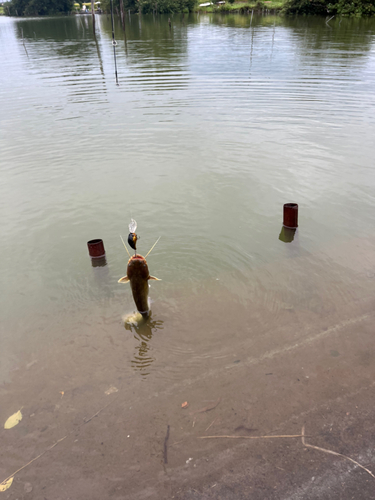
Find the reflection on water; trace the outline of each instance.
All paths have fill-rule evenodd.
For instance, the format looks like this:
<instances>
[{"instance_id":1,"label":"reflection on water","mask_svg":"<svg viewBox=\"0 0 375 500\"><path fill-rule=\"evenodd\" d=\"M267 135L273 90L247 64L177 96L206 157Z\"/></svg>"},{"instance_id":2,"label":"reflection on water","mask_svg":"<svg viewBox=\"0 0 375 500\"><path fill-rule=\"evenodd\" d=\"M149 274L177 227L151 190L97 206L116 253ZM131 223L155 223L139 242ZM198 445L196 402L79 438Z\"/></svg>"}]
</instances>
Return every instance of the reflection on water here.
<instances>
[{"instance_id":1,"label":"reflection on water","mask_svg":"<svg viewBox=\"0 0 375 500\"><path fill-rule=\"evenodd\" d=\"M141 317L138 322L128 323L130 322L125 322L125 329L134 332L134 338L140 343L135 346L136 351L131 362L131 365L135 370L140 371L143 376L146 376L150 374L149 367L155 359L149 352L151 349L151 341L153 334L159 330L162 330L164 322L160 320L152 320L152 312L149 318L145 319Z\"/></svg>"},{"instance_id":2,"label":"reflection on water","mask_svg":"<svg viewBox=\"0 0 375 500\"><path fill-rule=\"evenodd\" d=\"M288 228L284 226L283 225L281 231L279 235L279 240L285 242L285 243L289 243L293 241L296 231L296 229Z\"/></svg>"},{"instance_id":3,"label":"reflection on water","mask_svg":"<svg viewBox=\"0 0 375 500\"><path fill-rule=\"evenodd\" d=\"M105 256L103 257L95 258L91 258L91 261L92 267L103 267L107 265L107 261Z\"/></svg>"}]
</instances>

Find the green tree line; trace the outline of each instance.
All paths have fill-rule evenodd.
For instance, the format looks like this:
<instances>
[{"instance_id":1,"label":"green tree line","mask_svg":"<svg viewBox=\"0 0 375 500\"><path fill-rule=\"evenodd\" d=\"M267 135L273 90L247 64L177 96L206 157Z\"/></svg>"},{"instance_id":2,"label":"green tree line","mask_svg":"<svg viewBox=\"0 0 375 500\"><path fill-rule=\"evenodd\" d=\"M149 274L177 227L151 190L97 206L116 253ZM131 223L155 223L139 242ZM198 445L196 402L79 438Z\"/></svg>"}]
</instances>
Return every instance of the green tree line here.
<instances>
[{"instance_id":1,"label":"green tree line","mask_svg":"<svg viewBox=\"0 0 375 500\"><path fill-rule=\"evenodd\" d=\"M36 16L43 15L68 14L73 8L74 0L13 0L4 3L4 14L12 16Z\"/></svg>"},{"instance_id":2,"label":"green tree line","mask_svg":"<svg viewBox=\"0 0 375 500\"><path fill-rule=\"evenodd\" d=\"M12 16L37 16L46 15L67 14L73 10L74 6L74 0L12 0L4 3L4 14ZM145 14L155 12L159 13L190 12L194 10L197 0L123 0L124 9L133 13L141 12ZM110 0L102 0L101 5L101 9L105 12L110 12ZM120 12L120 0L113 0L115 14Z\"/></svg>"},{"instance_id":3,"label":"green tree line","mask_svg":"<svg viewBox=\"0 0 375 500\"><path fill-rule=\"evenodd\" d=\"M144 14L151 13L161 13L159 14L170 13L184 12L186 13L194 11L197 1L195 0L123 0L124 10L132 13L136 13L140 12ZM110 12L110 0L101 0L101 7L104 12ZM113 0L114 9L116 13L120 13L120 0Z\"/></svg>"},{"instance_id":4,"label":"green tree line","mask_svg":"<svg viewBox=\"0 0 375 500\"><path fill-rule=\"evenodd\" d=\"M375 0L296 0L286 0L283 12L287 14L318 15L328 15L332 16L336 15L343 16L353 16L358 17L375 15Z\"/></svg>"},{"instance_id":5,"label":"green tree line","mask_svg":"<svg viewBox=\"0 0 375 500\"><path fill-rule=\"evenodd\" d=\"M354 16L358 17L375 15L375 0L285 0L283 12L288 15L296 14L303 15L326 15ZM36 16L45 15L68 14L74 9L74 0L11 0L4 3L4 14L14 16ZM123 0L124 10L133 13L162 13L189 12L194 11L198 0ZM101 7L104 12L110 12L110 0L101 0ZM120 0L113 0L115 13L120 13ZM230 3L235 0L226 0Z\"/></svg>"}]
</instances>

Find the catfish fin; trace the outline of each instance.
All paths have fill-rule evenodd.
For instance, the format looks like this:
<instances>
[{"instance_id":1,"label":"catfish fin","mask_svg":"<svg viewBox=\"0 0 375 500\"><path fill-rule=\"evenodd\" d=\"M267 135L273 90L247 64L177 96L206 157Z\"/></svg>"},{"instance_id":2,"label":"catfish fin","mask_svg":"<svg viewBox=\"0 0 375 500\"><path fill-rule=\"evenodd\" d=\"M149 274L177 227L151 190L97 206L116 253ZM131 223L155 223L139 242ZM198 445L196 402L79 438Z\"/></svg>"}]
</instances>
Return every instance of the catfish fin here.
<instances>
[{"instance_id":1,"label":"catfish fin","mask_svg":"<svg viewBox=\"0 0 375 500\"><path fill-rule=\"evenodd\" d=\"M150 275L148 278L149 280L153 280L160 281L162 280L158 278Z\"/></svg>"},{"instance_id":2,"label":"catfish fin","mask_svg":"<svg viewBox=\"0 0 375 500\"><path fill-rule=\"evenodd\" d=\"M118 283L126 283L130 281L128 277L126 276L118 280Z\"/></svg>"}]
</instances>

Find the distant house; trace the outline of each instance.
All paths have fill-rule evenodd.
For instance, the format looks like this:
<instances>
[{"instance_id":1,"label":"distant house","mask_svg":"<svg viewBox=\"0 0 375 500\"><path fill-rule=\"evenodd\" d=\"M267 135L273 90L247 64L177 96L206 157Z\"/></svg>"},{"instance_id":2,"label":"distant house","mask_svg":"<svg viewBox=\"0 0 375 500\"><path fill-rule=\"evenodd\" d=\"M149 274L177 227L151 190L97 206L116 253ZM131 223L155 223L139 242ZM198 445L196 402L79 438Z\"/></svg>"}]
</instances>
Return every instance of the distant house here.
<instances>
[{"instance_id":1,"label":"distant house","mask_svg":"<svg viewBox=\"0 0 375 500\"><path fill-rule=\"evenodd\" d=\"M213 2L204 2L206 3L199 4L199 7L209 7L207 6L213 5ZM215 2L215 5L221 5L225 4L225 1L224 0L220 0L220 1Z\"/></svg>"}]
</instances>

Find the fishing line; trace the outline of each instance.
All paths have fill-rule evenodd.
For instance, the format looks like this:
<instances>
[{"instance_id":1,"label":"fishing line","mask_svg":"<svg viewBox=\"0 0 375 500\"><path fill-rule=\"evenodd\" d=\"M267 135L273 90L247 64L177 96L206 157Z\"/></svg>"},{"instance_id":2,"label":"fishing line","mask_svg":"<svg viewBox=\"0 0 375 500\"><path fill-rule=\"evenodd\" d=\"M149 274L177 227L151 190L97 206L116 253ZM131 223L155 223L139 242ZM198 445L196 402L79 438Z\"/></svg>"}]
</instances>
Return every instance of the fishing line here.
<instances>
[{"instance_id":1,"label":"fishing line","mask_svg":"<svg viewBox=\"0 0 375 500\"><path fill-rule=\"evenodd\" d=\"M145 258L149 255L160 239L162 237L160 236L155 243L151 248L147 254L146 254Z\"/></svg>"},{"instance_id":2,"label":"fishing line","mask_svg":"<svg viewBox=\"0 0 375 500\"><path fill-rule=\"evenodd\" d=\"M116 85L119 85L117 72L116 53L116 47L117 43L115 39L114 27L113 8L113 0L111 0L111 12L112 32L112 42L114 53L115 73L115 77Z\"/></svg>"},{"instance_id":3,"label":"fishing line","mask_svg":"<svg viewBox=\"0 0 375 500\"><path fill-rule=\"evenodd\" d=\"M125 248L130 258L131 258L131 256L127 248L123 239L121 235L120 236L120 237Z\"/></svg>"}]
</instances>

